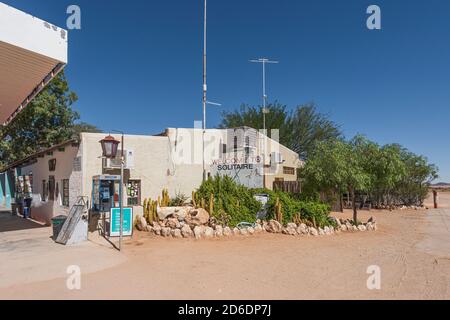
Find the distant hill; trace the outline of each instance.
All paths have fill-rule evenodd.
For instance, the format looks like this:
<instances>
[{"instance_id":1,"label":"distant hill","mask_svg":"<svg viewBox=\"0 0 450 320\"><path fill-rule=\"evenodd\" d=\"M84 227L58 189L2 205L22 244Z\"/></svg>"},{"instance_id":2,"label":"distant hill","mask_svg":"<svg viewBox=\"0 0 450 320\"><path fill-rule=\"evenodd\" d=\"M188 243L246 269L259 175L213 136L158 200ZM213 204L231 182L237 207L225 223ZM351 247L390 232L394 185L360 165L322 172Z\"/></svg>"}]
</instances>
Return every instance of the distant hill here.
<instances>
[{"instance_id":1,"label":"distant hill","mask_svg":"<svg viewBox=\"0 0 450 320\"><path fill-rule=\"evenodd\" d=\"M450 189L450 183L441 182L434 184L433 185L432 183L430 187L433 188L446 189Z\"/></svg>"},{"instance_id":2,"label":"distant hill","mask_svg":"<svg viewBox=\"0 0 450 320\"><path fill-rule=\"evenodd\" d=\"M450 183L440 182L439 183L433 184L431 185L436 186L449 186L450 188Z\"/></svg>"}]
</instances>

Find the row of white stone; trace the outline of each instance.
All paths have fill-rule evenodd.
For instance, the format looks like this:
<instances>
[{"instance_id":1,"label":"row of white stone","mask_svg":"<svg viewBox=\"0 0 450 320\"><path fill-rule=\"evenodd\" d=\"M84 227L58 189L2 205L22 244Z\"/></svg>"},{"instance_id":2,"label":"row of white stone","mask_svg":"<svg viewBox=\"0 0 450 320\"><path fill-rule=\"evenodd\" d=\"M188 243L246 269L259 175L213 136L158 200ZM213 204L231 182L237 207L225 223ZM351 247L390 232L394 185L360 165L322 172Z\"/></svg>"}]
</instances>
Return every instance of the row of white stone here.
<instances>
[{"instance_id":1,"label":"row of white stone","mask_svg":"<svg viewBox=\"0 0 450 320\"><path fill-rule=\"evenodd\" d=\"M329 226L322 228L315 228L302 223L301 224L289 223L284 227L277 221L273 220L255 223L254 227L238 228L225 227L218 225L212 227L203 225L191 227L187 224L183 224L176 228L165 227L156 222L151 225L146 226L147 231L156 235L165 237L182 238L190 238L194 237L197 239L207 238L206 239L227 237L239 235L243 236L256 234L262 232L277 233L295 236L299 235L306 236L319 236L330 235L342 232L352 232L377 231L377 224L372 217L368 222L357 226L352 224L350 221L342 222L336 218L337 227Z\"/></svg>"}]
</instances>

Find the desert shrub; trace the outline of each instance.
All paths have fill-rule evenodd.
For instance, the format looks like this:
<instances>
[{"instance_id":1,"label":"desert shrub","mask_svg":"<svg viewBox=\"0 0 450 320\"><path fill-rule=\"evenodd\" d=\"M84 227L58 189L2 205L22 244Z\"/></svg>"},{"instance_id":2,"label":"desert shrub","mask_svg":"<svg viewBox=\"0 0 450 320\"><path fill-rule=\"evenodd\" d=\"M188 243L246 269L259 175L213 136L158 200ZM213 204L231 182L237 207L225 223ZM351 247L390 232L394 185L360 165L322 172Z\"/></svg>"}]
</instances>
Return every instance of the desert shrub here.
<instances>
[{"instance_id":1,"label":"desert shrub","mask_svg":"<svg viewBox=\"0 0 450 320\"><path fill-rule=\"evenodd\" d=\"M336 226L334 220L330 219L329 215L330 211L330 207L326 204L318 202L301 202L301 218L310 222L314 224L318 227L322 227L331 225Z\"/></svg>"},{"instance_id":2,"label":"desert shrub","mask_svg":"<svg viewBox=\"0 0 450 320\"><path fill-rule=\"evenodd\" d=\"M174 198L170 199L169 204L169 206L182 206L187 203L189 198L184 194L183 193L179 193L177 192Z\"/></svg>"},{"instance_id":3,"label":"desert shrub","mask_svg":"<svg viewBox=\"0 0 450 320\"><path fill-rule=\"evenodd\" d=\"M210 178L204 182L196 192L195 199L196 204L200 206L204 206L217 221L223 223L228 222L228 225L235 226L241 222L255 222L257 212L261 211L261 205L254 197L254 191L233 181L230 177L226 176L222 177L216 176Z\"/></svg>"},{"instance_id":4,"label":"desert shrub","mask_svg":"<svg viewBox=\"0 0 450 320\"><path fill-rule=\"evenodd\" d=\"M213 219L218 223L225 225L235 226L241 222L255 222L257 213L262 209L260 203L254 198L255 194L268 194L269 196L267 207L268 214L267 219L276 219L275 208L277 200L281 204L282 218L282 223L296 222L299 218L303 221L314 225L318 227L333 225L333 221L329 217L330 209L329 205L316 201L302 200L297 196L284 192L265 189L250 189L235 182L228 176L222 177L216 176L205 181L195 193L195 202L198 206L202 206L209 211Z\"/></svg>"},{"instance_id":5,"label":"desert shrub","mask_svg":"<svg viewBox=\"0 0 450 320\"><path fill-rule=\"evenodd\" d=\"M437 178L438 168L429 162L427 158L416 154L397 144L390 144L381 146L369 140L363 136L358 135L349 141L340 140L321 143L317 144L300 173L303 194L312 198L316 197L320 194L330 195L347 193L355 195L354 200L355 202L358 194L365 194L375 207L380 207L400 205L422 205L427 196L429 184ZM337 198L330 197L331 202ZM353 217L356 221L356 210Z\"/></svg>"},{"instance_id":6,"label":"desert shrub","mask_svg":"<svg viewBox=\"0 0 450 320\"><path fill-rule=\"evenodd\" d=\"M331 225L335 225L333 221L329 216L330 212L330 205L318 201L304 200L300 200L300 197L296 195L292 195L284 192L277 192L265 189L260 189L257 193L265 193L269 195L268 210L268 219L276 219L276 211L275 206L278 199L281 204L282 216L282 223L286 224L290 222L296 222L299 217L303 222L308 222L318 227L322 227Z\"/></svg>"},{"instance_id":7,"label":"desert shrub","mask_svg":"<svg viewBox=\"0 0 450 320\"><path fill-rule=\"evenodd\" d=\"M276 219L276 210L275 205L278 198L281 205L282 217L283 221L279 221L285 224L294 221L295 215L301 213L301 202L295 199L287 193L278 191L277 192L266 190L266 192L269 196L269 200L267 205L268 211L268 219Z\"/></svg>"}]
</instances>

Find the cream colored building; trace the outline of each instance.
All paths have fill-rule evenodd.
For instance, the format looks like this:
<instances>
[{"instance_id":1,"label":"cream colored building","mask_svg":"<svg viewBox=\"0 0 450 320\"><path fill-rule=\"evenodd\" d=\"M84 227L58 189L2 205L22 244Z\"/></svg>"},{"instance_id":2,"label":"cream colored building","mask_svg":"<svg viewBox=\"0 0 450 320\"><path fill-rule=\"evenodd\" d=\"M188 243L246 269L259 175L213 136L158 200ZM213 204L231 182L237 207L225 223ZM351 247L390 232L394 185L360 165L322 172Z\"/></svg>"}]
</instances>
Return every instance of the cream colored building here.
<instances>
[{"instance_id":1,"label":"cream colored building","mask_svg":"<svg viewBox=\"0 0 450 320\"><path fill-rule=\"evenodd\" d=\"M142 203L145 198L157 199L163 189L168 189L171 197L178 193L190 196L192 191L199 187L203 178L203 167L208 176L219 174L227 174L239 180L239 175L252 187L265 187L271 189L274 181L297 181L297 170L302 164L297 154L254 129L245 127L233 129L207 129L204 134L202 129L169 128L163 133L155 136L137 135L124 135L125 166L124 183L124 205L133 206L136 214L142 212ZM92 206L99 201L97 186L110 184L112 201L117 202L118 183L117 178L120 173L120 161L103 159L100 141L107 135L96 133L81 133L79 140L70 141L33 155L14 164L7 169L16 171L17 175L27 175L32 177L32 187L33 199L31 213L33 218L48 223L53 216L66 213L80 195L88 198ZM108 183L101 179L112 178L116 180ZM120 142L121 135L112 135ZM205 157L203 166L203 146Z\"/></svg>"}]
</instances>

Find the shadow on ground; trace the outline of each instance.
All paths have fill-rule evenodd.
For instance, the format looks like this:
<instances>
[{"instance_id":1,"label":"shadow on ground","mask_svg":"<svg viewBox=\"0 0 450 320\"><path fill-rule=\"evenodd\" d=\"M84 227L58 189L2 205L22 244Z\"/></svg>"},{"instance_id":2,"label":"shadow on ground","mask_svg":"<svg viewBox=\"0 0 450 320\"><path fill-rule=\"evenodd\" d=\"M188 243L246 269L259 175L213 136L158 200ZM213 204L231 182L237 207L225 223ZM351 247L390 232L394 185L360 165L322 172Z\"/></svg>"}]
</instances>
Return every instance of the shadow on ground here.
<instances>
[{"instance_id":1,"label":"shadow on ground","mask_svg":"<svg viewBox=\"0 0 450 320\"><path fill-rule=\"evenodd\" d=\"M0 232L7 232L23 230L41 228L47 227L45 225L34 222L34 221L17 216L11 214L11 211L0 210Z\"/></svg>"}]
</instances>

